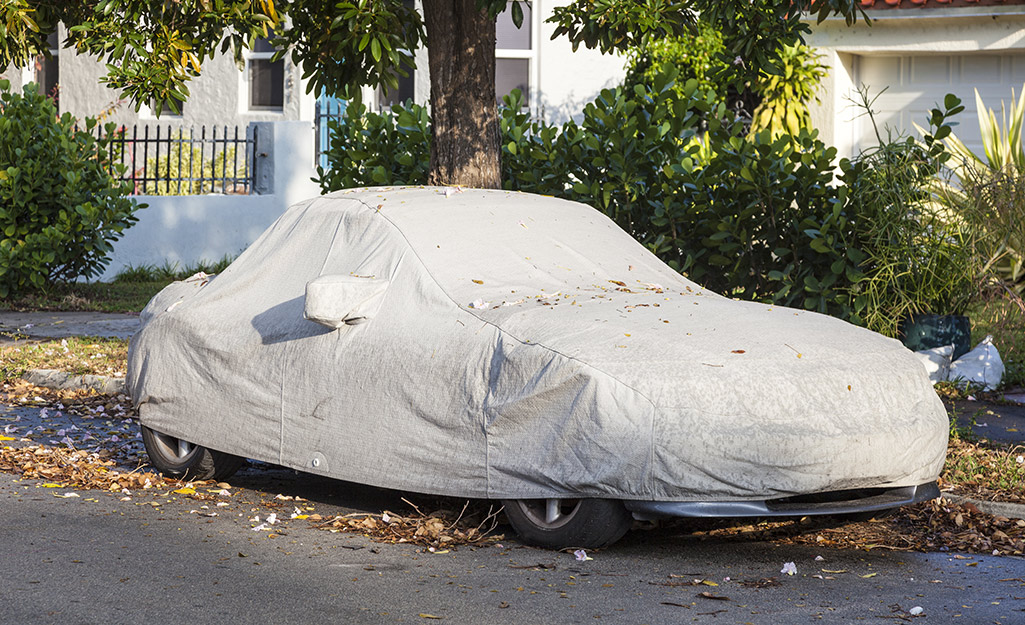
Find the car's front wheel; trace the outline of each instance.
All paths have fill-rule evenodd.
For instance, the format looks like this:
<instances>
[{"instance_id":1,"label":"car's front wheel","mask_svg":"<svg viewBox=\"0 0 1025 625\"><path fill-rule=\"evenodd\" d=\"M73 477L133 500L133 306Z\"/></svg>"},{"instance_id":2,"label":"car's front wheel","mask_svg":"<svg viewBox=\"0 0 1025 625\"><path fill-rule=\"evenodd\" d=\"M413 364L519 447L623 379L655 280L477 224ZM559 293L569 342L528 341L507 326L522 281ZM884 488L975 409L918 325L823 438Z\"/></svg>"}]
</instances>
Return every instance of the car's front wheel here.
<instances>
[{"instance_id":1,"label":"car's front wheel","mask_svg":"<svg viewBox=\"0 0 1025 625\"><path fill-rule=\"evenodd\" d=\"M209 479L224 480L232 476L245 462L244 458L206 448L160 432L142 425L142 438L152 465L163 474L171 478L204 480Z\"/></svg>"},{"instance_id":2,"label":"car's front wheel","mask_svg":"<svg viewBox=\"0 0 1025 625\"><path fill-rule=\"evenodd\" d=\"M545 548L560 549L569 547L600 548L614 543L630 529L634 518L621 501L602 499L519 499L504 501L506 515L510 523L525 543Z\"/></svg>"}]
</instances>

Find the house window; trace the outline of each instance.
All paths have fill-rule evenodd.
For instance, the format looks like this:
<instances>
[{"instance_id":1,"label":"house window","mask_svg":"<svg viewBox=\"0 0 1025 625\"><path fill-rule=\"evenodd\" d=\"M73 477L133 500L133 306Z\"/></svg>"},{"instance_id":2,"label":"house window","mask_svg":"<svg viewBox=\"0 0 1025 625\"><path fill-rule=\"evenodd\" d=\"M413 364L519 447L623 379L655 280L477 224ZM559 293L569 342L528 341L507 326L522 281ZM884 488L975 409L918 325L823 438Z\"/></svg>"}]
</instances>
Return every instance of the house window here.
<instances>
[{"instance_id":1,"label":"house window","mask_svg":"<svg viewBox=\"0 0 1025 625\"><path fill-rule=\"evenodd\" d=\"M245 78L248 92L248 109L252 111L283 111L284 97L284 59L271 60L277 49L265 38L258 38L246 56Z\"/></svg>"},{"instance_id":2,"label":"house window","mask_svg":"<svg viewBox=\"0 0 1025 625\"><path fill-rule=\"evenodd\" d=\"M52 32L47 39L49 55L39 55L35 60L32 80L39 85L40 92L52 99L59 109L59 38L57 32Z\"/></svg>"},{"instance_id":3,"label":"house window","mask_svg":"<svg viewBox=\"0 0 1025 625\"><path fill-rule=\"evenodd\" d=\"M524 105L530 106L533 93L534 69L536 57L535 41L537 36L531 4L524 2L520 4L523 11L523 21L520 28L515 27L510 8L499 15L496 21L496 95L499 102L514 89L518 89L522 92Z\"/></svg>"}]
</instances>

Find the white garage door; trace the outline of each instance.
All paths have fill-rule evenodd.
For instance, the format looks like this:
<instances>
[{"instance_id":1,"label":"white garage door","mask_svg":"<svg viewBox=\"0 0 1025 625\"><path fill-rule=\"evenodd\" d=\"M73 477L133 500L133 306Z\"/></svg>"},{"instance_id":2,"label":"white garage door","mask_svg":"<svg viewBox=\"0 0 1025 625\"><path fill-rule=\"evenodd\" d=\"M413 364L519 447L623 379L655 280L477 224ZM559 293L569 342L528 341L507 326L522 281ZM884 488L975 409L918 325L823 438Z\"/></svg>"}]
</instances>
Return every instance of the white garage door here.
<instances>
[{"instance_id":1,"label":"white garage door","mask_svg":"<svg viewBox=\"0 0 1025 625\"><path fill-rule=\"evenodd\" d=\"M955 120L954 133L978 154L982 154L974 91L978 90L987 107L995 109L999 120L1001 99L1010 105L1012 94L1020 95L1025 81L1025 54L966 53L953 55L936 54L900 56L862 56L855 59L855 84L867 85L872 96L878 95L883 88L888 87L872 105L882 136L886 137L884 126L916 135L914 124L927 128L928 111L942 103L946 93L954 93L960 97L966 108ZM868 117L861 117L854 125L855 152L878 142ZM851 113L856 114L861 110L851 107Z\"/></svg>"}]
</instances>

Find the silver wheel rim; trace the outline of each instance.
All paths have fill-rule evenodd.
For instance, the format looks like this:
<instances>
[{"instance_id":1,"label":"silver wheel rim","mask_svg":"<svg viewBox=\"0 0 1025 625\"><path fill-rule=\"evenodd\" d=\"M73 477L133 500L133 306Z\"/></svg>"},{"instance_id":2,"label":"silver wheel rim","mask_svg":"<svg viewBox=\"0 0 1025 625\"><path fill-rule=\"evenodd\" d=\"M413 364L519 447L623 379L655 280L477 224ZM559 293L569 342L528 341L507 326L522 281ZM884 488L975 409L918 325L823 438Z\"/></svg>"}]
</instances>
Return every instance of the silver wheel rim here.
<instances>
[{"instance_id":1,"label":"silver wheel rim","mask_svg":"<svg viewBox=\"0 0 1025 625\"><path fill-rule=\"evenodd\" d=\"M185 461L194 453L196 446L189 442L169 435L153 431L153 438L156 443L157 450L156 451L166 458L180 464Z\"/></svg>"},{"instance_id":2,"label":"silver wheel rim","mask_svg":"<svg viewBox=\"0 0 1025 625\"><path fill-rule=\"evenodd\" d=\"M579 510L582 500L576 499L540 499L536 500L517 500L517 504L526 517L536 526L546 529L554 529L562 526L571 521Z\"/></svg>"}]
</instances>

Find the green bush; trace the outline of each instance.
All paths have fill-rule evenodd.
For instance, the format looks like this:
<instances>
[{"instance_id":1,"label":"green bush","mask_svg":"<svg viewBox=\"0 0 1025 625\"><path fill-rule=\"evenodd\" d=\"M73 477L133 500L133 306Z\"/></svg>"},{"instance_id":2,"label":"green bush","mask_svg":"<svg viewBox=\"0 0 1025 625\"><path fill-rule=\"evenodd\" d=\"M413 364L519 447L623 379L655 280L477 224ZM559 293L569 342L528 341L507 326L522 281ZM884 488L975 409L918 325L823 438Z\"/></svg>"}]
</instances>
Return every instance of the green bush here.
<instances>
[{"instance_id":1,"label":"green bush","mask_svg":"<svg viewBox=\"0 0 1025 625\"><path fill-rule=\"evenodd\" d=\"M677 37L653 39L627 53L627 71L621 86L632 94L636 85L650 85L661 72L662 66L668 64L680 70L680 78L677 84L681 95L683 85L690 79L696 80L700 89L725 96L727 88L718 78L723 72L724 61L720 58L725 49L722 36L715 28L705 22L699 21L695 32L689 32Z\"/></svg>"},{"instance_id":2,"label":"green bush","mask_svg":"<svg viewBox=\"0 0 1025 625\"><path fill-rule=\"evenodd\" d=\"M810 110L807 105L814 99L819 84L826 73L826 68L819 63L820 55L811 48L802 44L782 47L779 52L780 70L778 74L761 73L754 88L761 101L753 112L752 131L769 130L773 138L787 134L797 136L802 128L811 128Z\"/></svg>"},{"instance_id":3,"label":"green bush","mask_svg":"<svg viewBox=\"0 0 1025 625\"><path fill-rule=\"evenodd\" d=\"M20 94L11 91L9 81L0 80L0 296L33 288L44 288L55 281L97 276L107 264L111 245L135 220L136 202L126 197L131 190L130 184L119 180L120 170L111 175L106 142L91 136L96 124L94 119L85 119L85 130L76 130L76 120L68 113L58 118L52 102L39 92L36 85L29 83ZM106 131L114 132L112 123Z\"/></svg>"},{"instance_id":4,"label":"green bush","mask_svg":"<svg viewBox=\"0 0 1025 625\"><path fill-rule=\"evenodd\" d=\"M878 145L863 152L855 158L842 160L840 182L848 188L848 210L853 219L853 242L865 256L860 263L861 276L849 289L850 297L863 322L872 329L893 336L902 318L919 313L962 314L978 294L986 272L981 254L979 233L972 216L947 210L936 194L945 187L935 184L950 156L941 140L950 135L950 118L963 110L959 98L947 94L943 109L936 108L931 111L923 143L907 136L877 133ZM868 96L862 91L864 105L871 119Z\"/></svg>"},{"instance_id":5,"label":"green bush","mask_svg":"<svg viewBox=\"0 0 1025 625\"><path fill-rule=\"evenodd\" d=\"M325 169L318 164L316 181L325 192L339 189L366 186L407 185L425 184L429 170L431 129L429 113L425 107L407 101L404 105L392 105L391 110L382 113L368 112L363 104L347 106L342 121L331 120L328 124L330 140L326 156L332 167Z\"/></svg>"},{"instance_id":6,"label":"green bush","mask_svg":"<svg viewBox=\"0 0 1025 625\"><path fill-rule=\"evenodd\" d=\"M983 152L981 156L974 153L952 132L943 142L953 155L948 164L957 179L956 184L940 184L941 198L952 212L975 217L975 227L980 231L987 264L996 280L1016 297L1025 296L1025 149L1022 138L1025 121L1025 84L1017 100L1013 90L1009 111L1001 101L1001 124L993 110L986 107L976 89L975 96Z\"/></svg>"},{"instance_id":7,"label":"green bush","mask_svg":"<svg viewBox=\"0 0 1025 625\"><path fill-rule=\"evenodd\" d=\"M704 167L695 167L685 161L673 167L675 183L665 190L676 195L675 211L664 216L675 236L665 244L679 250L678 267L700 283L735 297L800 307L845 317L852 315L843 291L857 275L858 251L849 248L850 221L845 208L846 191L833 185L835 149L826 147L813 132L804 131L796 137L782 136L774 140L767 130L747 137L737 125L713 131L714 154Z\"/></svg>"}]
</instances>

